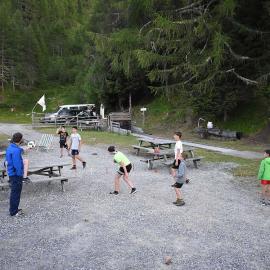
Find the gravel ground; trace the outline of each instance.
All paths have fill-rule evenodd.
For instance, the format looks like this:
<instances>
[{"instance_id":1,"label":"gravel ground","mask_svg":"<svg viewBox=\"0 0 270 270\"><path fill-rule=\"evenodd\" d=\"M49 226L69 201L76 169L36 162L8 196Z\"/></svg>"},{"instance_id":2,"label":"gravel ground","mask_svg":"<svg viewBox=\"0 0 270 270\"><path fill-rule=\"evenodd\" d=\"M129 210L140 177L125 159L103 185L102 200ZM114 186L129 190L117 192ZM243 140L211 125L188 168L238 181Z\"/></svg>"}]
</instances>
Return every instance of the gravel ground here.
<instances>
[{"instance_id":1,"label":"gravel ground","mask_svg":"<svg viewBox=\"0 0 270 270\"><path fill-rule=\"evenodd\" d=\"M258 202L258 186L256 182L234 179L229 170L235 164L220 164L202 163L199 170L189 167L190 184L184 186L183 191L186 203L182 208L171 205L175 195L170 185L172 181L168 174L168 169L161 166L157 169L148 172L146 164L139 162L140 158L128 153L135 166L131 175L138 189L138 193L129 196L127 188L123 183L120 196L113 196L108 194L112 189L115 166L111 160L111 156L107 154L105 146L95 147L84 146L82 155L87 161L87 168L83 171L80 165L77 172L71 172L67 166L63 173L73 177L66 185L66 193L60 192L60 183L36 183L25 185L22 193L21 206L28 214L23 218L8 217L8 191L0 191L0 270L27 269L100 270L175 269L208 269L252 269L265 270L270 269L269 253L270 254L269 220L270 207L261 206ZM48 153L43 153L32 151L29 155L32 164L44 164L50 162L70 162L68 156L60 160L57 145L57 138L55 138L55 150ZM24 131L27 139L36 139L41 135L23 126L8 125L10 133L16 130ZM164 265L164 256L172 256L172 265ZM0 125L0 132L4 131L5 126Z\"/></svg>"}]
</instances>

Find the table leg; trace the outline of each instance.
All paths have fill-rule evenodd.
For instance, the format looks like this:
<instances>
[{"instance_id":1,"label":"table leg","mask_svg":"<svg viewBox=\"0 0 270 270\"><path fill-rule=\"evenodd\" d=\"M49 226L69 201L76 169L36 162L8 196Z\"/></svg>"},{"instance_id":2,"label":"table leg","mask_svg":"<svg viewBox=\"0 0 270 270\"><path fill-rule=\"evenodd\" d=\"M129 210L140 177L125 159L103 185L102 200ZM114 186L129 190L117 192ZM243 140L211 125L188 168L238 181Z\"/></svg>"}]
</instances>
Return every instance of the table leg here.
<instances>
[{"instance_id":1,"label":"table leg","mask_svg":"<svg viewBox=\"0 0 270 270\"><path fill-rule=\"evenodd\" d=\"M65 180L61 180L61 188L62 192L65 192L64 184Z\"/></svg>"},{"instance_id":2,"label":"table leg","mask_svg":"<svg viewBox=\"0 0 270 270\"><path fill-rule=\"evenodd\" d=\"M153 169L153 162L150 160L148 160L148 169L151 170Z\"/></svg>"},{"instance_id":3,"label":"table leg","mask_svg":"<svg viewBox=\"0 0 270 270\"><path fill-rule=\"evenodd\" d=\"M53 173L53 169L52 166L49 170L49 177L52 177Z\"/></svg>"}]
</instances>

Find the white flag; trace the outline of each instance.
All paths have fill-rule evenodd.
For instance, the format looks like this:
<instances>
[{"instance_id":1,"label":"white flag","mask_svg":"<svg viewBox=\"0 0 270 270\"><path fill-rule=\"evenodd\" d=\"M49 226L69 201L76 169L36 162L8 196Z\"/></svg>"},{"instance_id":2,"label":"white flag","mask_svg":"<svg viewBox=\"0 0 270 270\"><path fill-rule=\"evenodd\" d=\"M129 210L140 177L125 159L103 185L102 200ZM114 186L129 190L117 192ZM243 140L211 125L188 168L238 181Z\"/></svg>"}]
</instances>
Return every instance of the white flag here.
<instances>
[{"instance_id":1,"label":"white flag","mask_svg":"<svg viewBox=\"0 0 270 270\"><path fill-rule=\"evenodd\" d=\"M37 103L41 106L42 106L43 112L46 110L45 95L43 95L39 100Z\"/></svg>"}]
</instances>

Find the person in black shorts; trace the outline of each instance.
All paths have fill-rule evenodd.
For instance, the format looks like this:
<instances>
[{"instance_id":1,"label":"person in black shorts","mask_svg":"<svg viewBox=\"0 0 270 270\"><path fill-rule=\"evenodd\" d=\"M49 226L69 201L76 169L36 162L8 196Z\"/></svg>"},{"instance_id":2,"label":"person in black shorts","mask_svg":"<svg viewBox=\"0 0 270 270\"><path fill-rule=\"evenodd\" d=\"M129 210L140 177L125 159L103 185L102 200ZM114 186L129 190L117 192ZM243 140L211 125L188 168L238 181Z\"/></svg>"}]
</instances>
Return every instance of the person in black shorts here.
<instances>
[{"instance_id":1,"label":"person in black shorts","mask_svg":"<svg viewBox=\"0 0 270 270\"><path fill-rule=\"evenodd\" d=\"M56 133L59 135L60 151L60 158L64 157L63 156L63 150L66 149L69 156L69 154L67 142L68 137L68 133L65 128L66 127L62 126L61 127L57 129Z\"/></svg>"},{"instance_id":2,"label":"person in black shorts","mask_svg":"<svg viewBox=\"0 0 270 270\"><path fill-rule=\"evenodd\" d=\"M176 174L175 179L175 183L171 186L174 188L176 195L176 201L172 203L177 206L181 206L185 205L185 203L182 196L181 189L183 185L186 181L186 172L187 170L185 161L187 157L187 155L186 153L182 153L182 160L179 160L178 168Z\"/></svg>"},{"instance_id":3,"label":"person in black shorts","mask_svg":"<svg viewBox=\"0 0 270 270\"><path fill-rule=\"evenodd\" d=\"M123 179L130 188L130 194L133 194L137 191L133 184L129 178L129 173L130 173L132 169L132 165L128 158L121 152L116 150L115 146L109 146L108 148L109 154L110 152L113 156L114 155L113 159L115 163L119 165L119 167L115 176L114 182L115 186L114 191L112 192L110 192L110 194L117 195L119 194L120 188L120 180L122 176L123 178Z\"/></svg>"}]
</instances>

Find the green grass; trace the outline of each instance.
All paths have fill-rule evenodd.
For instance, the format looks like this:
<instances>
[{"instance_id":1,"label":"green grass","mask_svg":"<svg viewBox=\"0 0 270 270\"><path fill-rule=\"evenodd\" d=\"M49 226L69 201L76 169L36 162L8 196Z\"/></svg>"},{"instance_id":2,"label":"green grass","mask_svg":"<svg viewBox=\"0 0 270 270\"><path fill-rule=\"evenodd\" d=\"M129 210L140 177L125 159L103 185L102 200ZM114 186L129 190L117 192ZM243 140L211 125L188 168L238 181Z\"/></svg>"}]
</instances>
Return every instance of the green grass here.
<instances>
[{"instance_id":1,"label":"green grass","mask_svg":"<svg viewBox=\"0 0 270 270\"><path fill-rule=\"evenodd\" d=\"M31 116L29 113L19 112L12 112L5 110L0 110L0 122L5 123L15 123L26 124L30 124L31 122Z\"/></svg>"},{"instance_id":2,"label":"green grass","mask_svg":"<svg viewBox=\"0 0 270 270\"><path fill-rule=\"evenodd\" d=\"M5 141L6 142L9 138L9 136L5 134L1 134L0 132L0 141Z\"/></svg>"},{"instance_id":3,"label":"green grass","mask_svg":"<svg viewBox=\"0 0 270 270\"><path fill-rule=\"evenodd\" d=\"M203 149L196 149L196 155L201 156L203 156L205 161L218 163L221 162L232 162L240 165L235 168L231 169L234 176L239 177L256 177L257 175L260 162L259 160L254 160L246 159L220 154L212 151L208 151Z\"/></svg>"},{"instance_id":4,"label":"green grass","mask_svg":"<svg viewBox=\"0 0 270 270\"><path fill-rule=\"evenodd\" d=\"M196 149L196 155L203 156L205 161L212 162L232 162L238 164L239 166L231 170L234 176L249 177L256 177L260 161L256 160L252 160L234 157L220 154L202 149ZM131 144L138 144L136 137L132 136L119 135L114 133L98 131L84 131L80 132L83 142L87 144L94 145L115 145L118 147L131 149ZM55 134L56 129L50 128L41 128L40 131L44 133L48 133ZM69 134L71 129L68 129Z\"/></svg>"},{"instance_id":5,"label":"green grass","mask_svg":"<svg viewBox=\"0 0 270 270\"><path fill-rule=\"evenodd\" d=\"M25 91L13 91L9 89L5 90L4 97L4 101L0 105L0 122L19 123L31 123L31 112L36 103L44 93L45 95L47 108L46 112L51 112L56 110L60 105L78 103L79 101L79 96L74 86L50 86L44 88ZM35 112L42 112L41 106L37 105ZM11 112L12 107L15 108L15 112Z\"/></svg>"},{"instance_id":6,"label":"green grass","mask_svg":"<svg viewBox=\"0 0 270 270\"><path fill-rule=\"evenodd\" d=\"M202 143L200 144L215 146L220 147L229 148L242 151L246 151L263 152L267 147L268 146L260 143L251 143L251 141L244 139L233 141L224 141L217 139L211 137L211 139L201 139L195 134L184 134L186 135L184 140L190 140L195 143Z\"/></svg>"},{"instance_id":7,"label":"green grass","mask_svg":"<svg viewBox=\"0 0 270 270\"><path fill-rule=\"evenodd\" d=\"M240 131L247 135L253 134L259 131L265 127L269 121L269 115L267 115L267 108L268 104L266 104L265 100L255 99L253 101L247 104L244 104L238 107L230 117L230 119L226 122L218 122L217 125L225 129Z\"/></svg>"},{"instance_id":8,"label":"green grass","mask_svg":"<svg viewBox=\"0 0 270 270\"><path fill-rule=\"evenodd\" d=\"M133 144L137 144L138 143L137 138L131 135L121 135L114 133L107 132L101 131L78 131L81 136L84 143L92 145L96 145L100 144L104 145L114 145L118 147L127 148L131 148L129 147ZM41 132L46 133L55 134L56 130L57 129L49 128L43 128L39 129ZM68 133L70 134L71 130L70 128L67 128Z\"/></svg>"},{"instance_id":9,"label":"green grass","mask_svg":"<svg viewBox=\"0 0 270 270\"><path fill-rule=\"evenodd\" d=\"M133 108L133 117L137 124L135 125L142 126L142 114L139 109L144 106L148 109L145 114L145 124L144 128L147 132L151 132L157 129L164 129L164 126L168 127L173 127L177 123L184 117L185 109L184 105L182 106L174 104L173 102L164 97L156 97L152 102L143 105L137 106Z\"/></svg>"}]
</instances>

